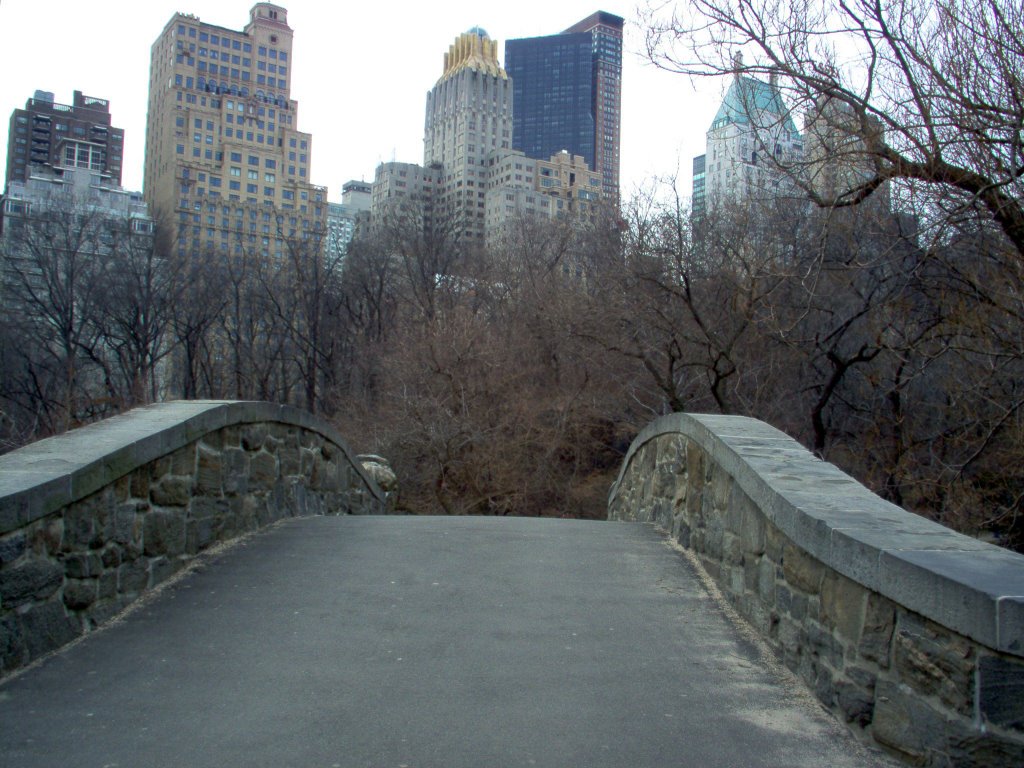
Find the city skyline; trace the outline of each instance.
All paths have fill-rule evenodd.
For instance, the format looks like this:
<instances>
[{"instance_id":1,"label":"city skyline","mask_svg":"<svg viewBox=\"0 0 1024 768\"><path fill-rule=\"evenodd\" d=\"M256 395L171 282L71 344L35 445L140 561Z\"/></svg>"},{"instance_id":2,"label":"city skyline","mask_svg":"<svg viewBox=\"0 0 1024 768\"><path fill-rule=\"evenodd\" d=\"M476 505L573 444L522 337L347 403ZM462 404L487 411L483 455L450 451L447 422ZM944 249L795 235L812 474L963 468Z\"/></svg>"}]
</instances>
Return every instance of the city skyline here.
<instances>
[{"instance_id":1,"label":"city skyline","mask_svg":"<svg viewBox=\"0 0 1024 768\"><path fill-rule=\"evenodd\" d=\"M692 156L701 152L707 124L721 96L714 84L700 97L686 79L642 65L636 53L640 35L630 9L572 0L554 10L528 1L513 11L458 3L439 20L437 12L410 11L400 26L379 9L358 9L328 35L338 12L303 0L285 1L298 50L293 66L292 93L303 107L303 128L317 138L317 151L311 159L312 183L329 187L331 200L340 200L341 184L350 179L372 180L377 163L393 160L408 161L422 157L423 100L433 84L439 54L454 36L479 23L499 42L499 59L504 57L504 40L549 34L601 9L628 18L623 66L622 192L624 199L650 176L677 174L685 181ZM52 50L67 50L66 56L35 56L31 67L14 68L0 85L0 104L8 115L38 90L53 92L56 103L70 103L74 89L109 102L114 124L125 129L124 187L141 190L150 45L175 11L198 15L203 22L234 28L254 3L217 0L193 4L158 1L141 7L117 2L106 4L107 15L88 14L76 4L58 2L67 12L64 23L46 34ZM17 57L20 50L29 56L30 36L19 32L38 22L39 7L17 0L0 5L0 45ZM102 29L120 41L117 47L88 45ZM131 34L119 18L131 8ZM1 139L6 144L7 121L0 121Z\"/></svg>"}]
</instances>

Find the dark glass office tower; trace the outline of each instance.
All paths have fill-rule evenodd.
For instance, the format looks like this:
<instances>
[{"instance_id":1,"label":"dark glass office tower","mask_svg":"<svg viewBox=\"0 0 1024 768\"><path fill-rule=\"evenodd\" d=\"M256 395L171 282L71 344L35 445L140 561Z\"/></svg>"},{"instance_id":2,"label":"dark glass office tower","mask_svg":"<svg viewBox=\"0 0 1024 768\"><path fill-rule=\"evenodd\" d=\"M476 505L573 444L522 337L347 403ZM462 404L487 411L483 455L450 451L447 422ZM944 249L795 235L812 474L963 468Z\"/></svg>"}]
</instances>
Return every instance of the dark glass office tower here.
<instances>
[{"instance_id":1,"label":"dark glass office tower","mask_svg":"<svg viewBox=\"0 0 1024 768\"><path fill-rule=\"evenodd\" d=\"M584 157L588 165L602 174L604 198L618 201L623 18L604 12L596 12L558 35L510 40L505 43L505 68L513 83L513 147L535 158L547 158L563 149Z\"/></svg>"}]
</instances>

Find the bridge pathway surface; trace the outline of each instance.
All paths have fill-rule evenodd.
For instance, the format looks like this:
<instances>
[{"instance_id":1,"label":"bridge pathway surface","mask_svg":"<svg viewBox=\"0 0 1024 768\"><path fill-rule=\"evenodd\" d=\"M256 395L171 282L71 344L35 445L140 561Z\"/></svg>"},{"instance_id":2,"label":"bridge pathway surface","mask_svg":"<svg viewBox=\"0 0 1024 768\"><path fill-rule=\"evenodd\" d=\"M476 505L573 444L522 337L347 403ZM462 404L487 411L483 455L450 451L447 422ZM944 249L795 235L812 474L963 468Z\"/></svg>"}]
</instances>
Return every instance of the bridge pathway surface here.
<instances>
[{"instance_id":1,"label":"bridge pathway surface","mask_svg":"<svg viewBox=\"0 0 1024 768\"><path fill-rule=\"evenodd\" d=\"M864 749L728 619L685 560L652 528L638 524L491 518L321 517L287 521L203 560L192 572L168 585L121 619L0 685L0 766L291 766L419 768L534 766L570 767L884 766L889 760Z\"/></svg>"}]
</instances>

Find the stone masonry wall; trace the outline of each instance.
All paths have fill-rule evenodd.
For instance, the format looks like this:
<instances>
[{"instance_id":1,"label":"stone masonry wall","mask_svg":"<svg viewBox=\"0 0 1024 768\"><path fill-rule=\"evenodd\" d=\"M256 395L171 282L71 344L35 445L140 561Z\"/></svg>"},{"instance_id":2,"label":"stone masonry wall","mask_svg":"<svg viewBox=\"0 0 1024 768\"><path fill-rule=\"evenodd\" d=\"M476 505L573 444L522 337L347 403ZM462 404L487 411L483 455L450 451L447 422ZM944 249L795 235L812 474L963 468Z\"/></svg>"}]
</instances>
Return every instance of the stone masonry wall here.
<instances>
[{"instance_id":1,"label":"stone masonry wall","mask_svg":"<svg viewBox=\"0 0 1024 768\"><path fill-rule=\"evenodd\" d=\"M386 512L384 496L365 475L332 430L319 429L308 415L297 419L295 410L260 403L170 403L146 408L39 443L0 458L0 675L11 671L93 629L188 563L195 555L211 545L290 516Z\"/></svg>"},{"instance_id":2,"label":"stone masonry wall","mask_svg":"<svg viewBox=\"0 0 1024 768\"><path fill-rule=\"evenodd\" d=\"M872 740L917 766L1024 766L1024 647L1018 619L1024 578L1024 558L954 534L882 501L830 465L818 461L789 438L759 422L735 417L693 417L677 414L654 424L634 442L609 501L609 519L654 522L685 548L693 551L736 609L772 643L783 662L815 692L819 700ZM951 586L950 562L964 570ZM913 574L897 567L908 560L920 566ZM993 603L994 616L987 615L984 597ZM968 590L984 593L977 600Z\"/></svg>"}]
</instances>

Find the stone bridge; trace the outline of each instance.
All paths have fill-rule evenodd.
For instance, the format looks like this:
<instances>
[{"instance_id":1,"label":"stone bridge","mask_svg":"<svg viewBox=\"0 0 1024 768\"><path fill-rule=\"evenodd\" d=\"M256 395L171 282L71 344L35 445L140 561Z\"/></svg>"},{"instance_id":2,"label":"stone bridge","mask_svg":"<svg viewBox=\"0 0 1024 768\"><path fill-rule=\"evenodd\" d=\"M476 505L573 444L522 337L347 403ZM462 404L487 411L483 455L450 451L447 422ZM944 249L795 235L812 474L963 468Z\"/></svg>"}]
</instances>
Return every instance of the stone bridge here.
<instances>
[{"instance_id":1,"label":"stone bridge","mask_svg":"<svg viewBox=\"0 0 1024 768\"><path fill-rule=\"evenodd\" d=\"M916 765L1024 765L1024 558L929 523L883 501L767 424L739 417L674 415L653 422L633 443L609 498L609 522L386 516L390 501L332 427L303 412L275 404L210 401L152 405L0 457L0 675L0 766L88 765L559 766L883 766L895 756Z\"/></svg>"}]
</instances>

